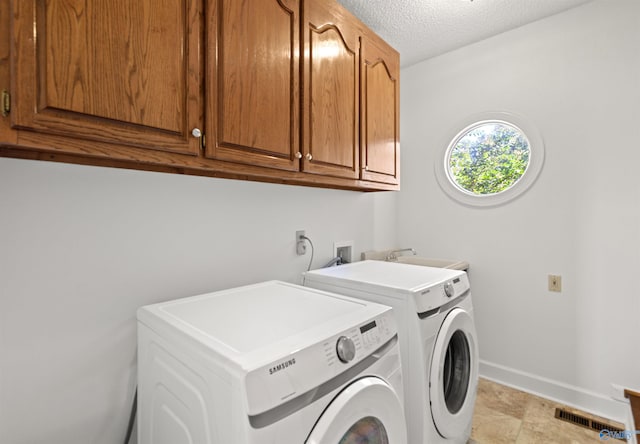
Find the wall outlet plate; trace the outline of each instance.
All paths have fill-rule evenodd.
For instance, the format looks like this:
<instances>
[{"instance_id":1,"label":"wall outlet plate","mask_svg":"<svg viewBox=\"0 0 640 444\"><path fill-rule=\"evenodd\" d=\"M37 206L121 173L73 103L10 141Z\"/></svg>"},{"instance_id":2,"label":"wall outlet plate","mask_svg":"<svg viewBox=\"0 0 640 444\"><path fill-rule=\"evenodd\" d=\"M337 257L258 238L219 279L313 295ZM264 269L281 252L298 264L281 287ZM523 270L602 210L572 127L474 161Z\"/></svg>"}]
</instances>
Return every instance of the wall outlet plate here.
<instances>
[{"instance_id":1,"label":"wall outlet plate","mask_svg":"<svg viewBox=\"0 0 640 444\"><path fill-rule=\"evenodd\" d=\"M333 257L341 257L343 263L349 263L353 262L353 249L354 241L336 241L333 245Z\"/></svg>"},{"instance_id":2,"label":"wall outlet plate","mask_svg":"<svg viewBox=\"0 0 640 444\"><path fill-rule=\"evenodd\" d=\"M562 290L562 277L559 275L548 275L548 290L554 292L561 292Z\"/></svg>"},{"instance_id":3,"label":"wall outlet plate","mask_svg":"<svg viewBox=\"0 0 640 444\"><path fill-rule=\"evenodd\" d=\"M296 231L296 251L297 255L305 255L306 253L306 242L304 238L305 236L305 231L303 230L298 230L300 231Z\"/></svg>"}]
</instances>

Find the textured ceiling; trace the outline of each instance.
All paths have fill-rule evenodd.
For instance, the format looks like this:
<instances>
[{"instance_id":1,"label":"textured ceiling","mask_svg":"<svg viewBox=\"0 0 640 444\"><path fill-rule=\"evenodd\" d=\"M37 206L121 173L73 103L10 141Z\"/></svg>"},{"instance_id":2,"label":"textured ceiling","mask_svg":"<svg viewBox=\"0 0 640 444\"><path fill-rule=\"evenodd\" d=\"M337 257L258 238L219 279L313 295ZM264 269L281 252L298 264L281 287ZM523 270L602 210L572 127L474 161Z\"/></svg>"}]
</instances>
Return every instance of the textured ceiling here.
<instances>
[{"instance_id":1,"label":"textured ceiling","mask_svg":"<svg viewBox=\"0 0 640 444\"><path fill-rule=\"evenodd\" d=\"M415 63L484 39L500 33L566 10L592 0L337 0L401 53L401 66L405 67Z\"/></svg>"}]
</instances>

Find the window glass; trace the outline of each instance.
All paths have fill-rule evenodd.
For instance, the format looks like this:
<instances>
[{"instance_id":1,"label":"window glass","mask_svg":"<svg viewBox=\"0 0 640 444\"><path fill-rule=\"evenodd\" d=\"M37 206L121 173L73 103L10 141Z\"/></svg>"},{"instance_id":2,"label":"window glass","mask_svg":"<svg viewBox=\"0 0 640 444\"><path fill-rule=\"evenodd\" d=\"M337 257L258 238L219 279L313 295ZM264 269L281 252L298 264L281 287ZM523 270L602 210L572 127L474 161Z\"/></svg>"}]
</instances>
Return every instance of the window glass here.
<instances>
[{"instance_id":1,"label":"window glass","mask_svg":"<svg viewBox=\"0 0 640 444\"><path fill-rule=\"evenodd\" d=\"M530 187L537 177L542 167L544 156L544 150L542 139L533 125L520 116L508 113L485 113L464 120L453 137L448 139L442 156L436 164L436 177L441 188L452 198L462 203L477 206L497 205L508 201L518 196Z\"/></svg>"},{"instance_id":2,"label":"window glass","mask_svg":"<svg viewBox=\"0 0 640 444\"><path fill-rule=\"evenodd\" d=\"M511 187L524 175L529 163L530 151L528 139L517 127L501 122L486 122L474 126L461 135L452 145L449 153L448 168L452 179L463 191L478 195L486 195L499 193Z\"/></svg>"}]
</instances>

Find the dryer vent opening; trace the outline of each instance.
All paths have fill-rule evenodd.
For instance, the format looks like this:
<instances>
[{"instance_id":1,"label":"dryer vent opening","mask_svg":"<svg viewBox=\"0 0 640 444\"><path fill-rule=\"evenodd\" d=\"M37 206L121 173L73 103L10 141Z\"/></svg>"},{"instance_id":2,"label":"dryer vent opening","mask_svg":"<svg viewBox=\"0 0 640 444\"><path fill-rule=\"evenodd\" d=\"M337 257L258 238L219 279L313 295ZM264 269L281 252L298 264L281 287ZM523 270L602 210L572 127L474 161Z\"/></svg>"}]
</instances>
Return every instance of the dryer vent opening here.
<instances>
[{"instance_id":1,"label":"dryer vent opening","mask_svg":"<svg viewBox=\"0 0 640 444\"><path fill-rule=\"evenodd\" d=\"M591 417L586 413L580 414L574 413L562 408L555 408L555 418L567 422L592 430L599 433L604 430L607 430L613 434L616 433L622 433L624 430L612 424L597 420ZM616 438L622 441L626 441L624 439Z\"/></svg>"}]
</instances>

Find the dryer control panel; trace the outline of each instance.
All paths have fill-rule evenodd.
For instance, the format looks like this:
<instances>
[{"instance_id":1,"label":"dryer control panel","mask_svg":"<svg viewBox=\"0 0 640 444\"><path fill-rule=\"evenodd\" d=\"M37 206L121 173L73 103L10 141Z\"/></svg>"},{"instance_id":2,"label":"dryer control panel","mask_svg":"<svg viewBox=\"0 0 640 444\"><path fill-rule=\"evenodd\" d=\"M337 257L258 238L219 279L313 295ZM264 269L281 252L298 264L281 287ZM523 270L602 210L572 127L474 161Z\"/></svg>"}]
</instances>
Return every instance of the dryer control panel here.
<instances>
[{"instance_id":1,"label":"dryer control panel","mask_svg":"<svg viewBox=\"0 0 640 444\"><path fill-rule=\"evenodd\" d=\"M346 334L339 336L335 342L331 339L323 343L325 353L327 357L327 362L328 366L333 366L338 362L344 364L350 363L354 358L358 361L363 357L373 352L380 347L394 335L395 325L393 331L390 327L390 320L385 316L381 316L346 332Z\"/></svg>"},{"instance_id":2,"label":"dryer control panel","mask_svg":"<svg viewBox=\"0 0 640 444\"><path fill-rule=\"evenodd\" d=\"M327 336L320 342L300 350L296 350L282 357L248 373L245 380L250 414L257 414L283 403L291 402L302 395L306 396L313 391L320 393L328 387L332 387L337 384L342 376L348 375L350 370L392 341L397 334L397 328L392 309L388 306L385 312L358 324L354 327Z\"/></svg>"},{"instance_id":3,"label":"dryer control panel","mask_svg":"<svg viewBox=\"0 0 640 444\"><path fill-rule=\"evenodd\" d=\"M469 291L470 287L469 281L466 272L460 270L460 274L438 283L426 289L421 290L418 294L415 295L415 300L417 313L423 313L435 310L451 301L455 300Z\"/></svg>"}]
</instances>

